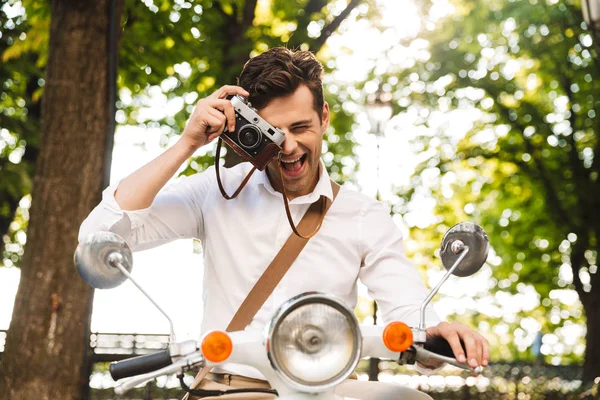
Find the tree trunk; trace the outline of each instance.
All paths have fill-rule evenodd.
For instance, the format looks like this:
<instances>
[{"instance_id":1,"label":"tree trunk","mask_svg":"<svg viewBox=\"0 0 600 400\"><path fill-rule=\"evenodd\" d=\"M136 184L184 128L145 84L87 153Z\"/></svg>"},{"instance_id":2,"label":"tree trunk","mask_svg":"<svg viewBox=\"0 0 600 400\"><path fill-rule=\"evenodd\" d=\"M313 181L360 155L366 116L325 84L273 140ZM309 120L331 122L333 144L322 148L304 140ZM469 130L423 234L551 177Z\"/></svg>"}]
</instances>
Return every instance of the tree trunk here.
<instances>
[{"instance_id":1,"label":"tree trunk","mask_svg":"<svg viewBox=\"0 0 600 400\"><path fill-rule=\"evenodd\" d=\"M93 291L77 277L72 260L80 224L100 199L108 156L112 150L109 130L114 117L109 95L108 54L109 0L54 0L52 4L52 14L45 93L43 101L40 152L36 167L26 249L21 270L21 279L0 369L0 398L13 400L30 399L82 399L88 388L89 328ZM116 15L120 17L122 0L117 0Z\"/></svg>"},{"instance_id":2,"label":"tree trunk","mask_svg":"<svg viewBox=\"0 0 600 400\"><path fill-rule=\"evenodd\" d=\"M586 326L587 326L585 358L582 378L584 383L589 385L593 383L595 378L600 376L600 295L597 289L595 292L587 293L583 303L587 321Z\"/></svg>"}]
</instances>

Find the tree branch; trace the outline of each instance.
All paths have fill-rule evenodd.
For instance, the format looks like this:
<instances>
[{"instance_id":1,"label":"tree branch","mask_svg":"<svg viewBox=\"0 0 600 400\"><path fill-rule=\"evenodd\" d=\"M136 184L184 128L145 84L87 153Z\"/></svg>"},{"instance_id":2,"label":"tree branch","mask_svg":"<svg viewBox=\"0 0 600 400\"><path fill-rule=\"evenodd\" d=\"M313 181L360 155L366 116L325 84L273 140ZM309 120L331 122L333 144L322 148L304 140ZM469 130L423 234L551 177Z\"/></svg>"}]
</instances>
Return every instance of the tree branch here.
<instances>
[{"instance_id":1,"label":"tree branch","mask_svg":"<svg viewBox=\"0 0 600 400\"><path fill-rule=\"evenodd\" d=\"M256 12L257 0L246 0L243 6L241 19L237 17L237 11L233 16L231 24L227 26L223 33L227 38L230 46L225 50L223 63L226 71L231 71L225 75L230 75L229 82L234 82L237 73L247 61L252 45L247 35L248 29L252 26ZM247 49L247 51L241 50L242 49Z\"/></svg>"},{"instance_id":2,"label":"tree branch","mask_svg":"<svg viewBox=\"0 0 600 400\"><path fill-rule=\"evenodd\" d=\"M232 16L226 13L220 1L216 0L214 0L213 3L214 8L218 11L218 13L222 15L226 20L230 20L232 19ZM234 18L235 18L235 14L233 17Z\"/></svg>"},{"instance_id":3,"label":"tree branch","mask_svg":"<svg viewBox=\"0 0 600 400\"><path fill-rule=\"evenodd\" d=\"M495 106L508 122L519 131L523 139L526 150L531 156L535 164L539 174L539 176L546 191L546 198L550 206L559 218L561 223L570 228L568 229L573 229L569 214L562 206L550 178L550 175L542 161L537 155L536 157L537 150L524 133L525 127L517 121L510 121L508 109L499 102L495 102Z\"/></svg>"},{"instance_id":4,"label":"tree branch","mask_svg":"<svg viewBox=\"0 0 600 400\"><path fill-rule=\"evenodd\" d=\"M588 240L587 235L583 234L579 235L578 233L577 241L573 247L570 258L571 263L571 267L573 275L573 283L581 301L584 302L589 294L584 291L582 282L579 276L579 271L585 260L585 253L587 245Z\"/></svg>"},{"instance_id":5,"label":"tree branch","mask_svg":"<svg viewBox=\"0 0 600 400\"><path fill-rule=\"evenodd\" d=\"M584 193L590 189L590 176L591 170L586 168L579 156L575 135L577 128L577 117L573 107L575 103L574 93L571 89L572 81L567 71L559 74L564 90L569 102L569 121L572 131L567 137L570 148L568 152L568 157L572 172L572 181L575 186L575 193ZM598 220L597 215L597 196L574 196L577 206L572 208L578 215L581 221L586 221L593 220L595 224Z\"/></svg>"},{"instance_id":6,"label":"tree branch","mask_svg":"<svg viewBox=\"0 0 600 400\"><path fill-rule=\"evenodd\" d=\"M254 21L257 3L257 0L246 0L243 8L242 23L241 22L243 32L246 32L248 28L252 25L253 21Z\"/></svg>"},{"instance_id":7,"label":"tree branch","mask_svg":"<svg viewBox=\"0 0 600 400\"><path fill-rule=\"evenodd\" d=\"M595 271L597 272L593 274L590 272L590 283L592 287L592 291L597 293L600 289L600 275L599 271ZM596 265L596 269L598 267L597 263Z\"/></svg>"},{"instance_id":8,"label":"tree branch","mask_svg":"<svg viewBox=\"0 0 600 400\"><path fill-rule=\"evenodd\" d=\"M564 72L560 74L563 88L569 100L569 110L570 114L569 121L573 131L571 135L568 135L568 140L571 147L569 154L569 160L571 164L571 167L574 173L574 177L579 178L583 178L587 181L589 178L589 174L580 160L578 150L576 145L575 136L577 118L572 106L575 101L571 87L571 80ZM576 181L575 184L580 183Z\"/></svg>"},{"instance_id":9,"label":"tree branch","mask_svg":"<svg viewBox=\"0 0 600 400\"><path fill-rule=\"evenodd\" d=\"M5 244L3 239L4 235L8 235L9 231L10 225L14 220L19 203L20 199L17 199L9 195L6 201L9 210L6 216L0 216L0 262L2 259L3 253L5 248Z\"/></svg>"},{"instance_id":10,"label":"tree branch","mask_svg":"<svg viewBox=\"0 0 600 400\"><path fill-rule=\"evenodd\" d=\"M320 11L327 3L327 1L325 0L309 0L306 7L305 8L305 15L311 16L310 15Z\"/></svg>"},{"instance_id":11,"label":"tree branch","mask_svg":"<svg viewBox=\"0 0 600 400\"><path fill-rule=\"evenodd\" d=\"M290 38L287 44L290 48L296 48L300 46L304 42L308 41L307 31L309 23L313 20L312 16L317 13L318 13L326 6L327 2L326 0L309 0L304 9L304 13L298 16L297 21L297 25L296 29L294 33Z\"/></svg>"},{"instance_id":12,"label":"tree branch","mask_svg":"<svg viewBox=\"0 0 600 400\"><path fill-rule=\"evenodd\" d=\"M318 52L325 43L330 36L336 31L344 20L348 17L352 10L358 6L363 0L351 0L347 7L326 26L325 26L321 32L321 35L312 42L309 47L314 53Z\"/></svg>"}]
</instances>

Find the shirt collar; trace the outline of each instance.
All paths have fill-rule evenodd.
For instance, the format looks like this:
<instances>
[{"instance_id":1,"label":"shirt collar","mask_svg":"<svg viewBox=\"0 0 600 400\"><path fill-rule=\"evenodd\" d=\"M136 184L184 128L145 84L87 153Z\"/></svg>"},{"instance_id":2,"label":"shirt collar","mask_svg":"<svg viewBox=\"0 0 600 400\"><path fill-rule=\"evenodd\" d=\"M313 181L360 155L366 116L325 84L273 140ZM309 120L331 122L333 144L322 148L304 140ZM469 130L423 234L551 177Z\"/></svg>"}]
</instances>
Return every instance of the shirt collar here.
<instances>
[{"instance_id":1,"label":"shirt collar","mask_svg":"<svg viewBox=\"0 0 600 400\"><path fill-rule=\"evenodd\" d=\"M320 160L320 169L319 179L315 188L311 193L301 196L289 201L290 204L311 204L318 200L322 195L332 200L333 198L333 194L329 175L322 160ZM269 180L265 169L264 171L257 171L254 178L257 186L262 185L269 192L274 195L280 195L280 193L276 192Z\"/></svg>"}]
</instances>

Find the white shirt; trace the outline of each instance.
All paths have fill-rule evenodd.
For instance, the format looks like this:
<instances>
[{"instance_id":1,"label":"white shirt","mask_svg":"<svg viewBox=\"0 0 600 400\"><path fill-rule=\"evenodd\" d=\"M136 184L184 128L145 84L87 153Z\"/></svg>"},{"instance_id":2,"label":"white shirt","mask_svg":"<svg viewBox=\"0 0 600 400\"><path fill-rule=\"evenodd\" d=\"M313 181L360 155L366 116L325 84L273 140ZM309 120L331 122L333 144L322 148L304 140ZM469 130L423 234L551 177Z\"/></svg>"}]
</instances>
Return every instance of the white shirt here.
<instances>
[{"instance_id":1,"label":"white shirt","mask_svg":"<svg viewBox=\"0 0 600 400\"><path fill-rule=\"evenodd\" d=\"M123 237L134 251L152 248L179 238L198 238L202 242L204 259L203 301L204 310L201 330L225 329L241 303L292 232L285 213L282 195L274 190L264 171L256 171L238 197L232 200L224 200L217 186L214 166L204 172L182 178L164 188L146 210L122 211L113 197L118 184L110 185L103 193L102 201L81 225L79 240L91 232L103 230L115 232ZM327 214L320 230L308 243L250 324L247 329L263 329L280 305L292 297L308 291L317 291L337 295L352 310L357 304L357 279L365 284L371 297L376 299L384 321L398 320L417 327L421 303L428 293L415 267L406 258L402 243L402 235L384 205L361 193L342 187ZM325 168L321 162L320 178L313 192L290 201L291 213L297 225L309 206L322 195L332 198L331 184ZM229 169L221 168L221 176L225 189L231 195L252 166L248 163L243 163ZM263 377L253 368L229 365L226 371L258 378ZM427 316L428 327L439 323L438 317L429 309Z\"/></svg>"}]
</instances>

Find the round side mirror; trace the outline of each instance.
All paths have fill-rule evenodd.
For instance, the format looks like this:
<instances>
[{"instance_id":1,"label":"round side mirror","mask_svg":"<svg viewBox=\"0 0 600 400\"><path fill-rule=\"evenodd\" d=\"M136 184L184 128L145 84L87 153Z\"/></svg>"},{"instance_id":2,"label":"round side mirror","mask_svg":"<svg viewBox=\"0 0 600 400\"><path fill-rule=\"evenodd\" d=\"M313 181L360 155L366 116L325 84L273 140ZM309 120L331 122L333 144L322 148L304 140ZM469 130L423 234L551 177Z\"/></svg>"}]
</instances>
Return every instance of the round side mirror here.
<instances>
[{"instance_id":1,"label":"round side mirror","mask_svg":"<svg viewBox=\"0 0 600 400\"><path fill-rule=\"evenodd\" d=\"M127 278L114 264L119 261L123 267L130 273L133 265L133 260L132 253L128 245L123 238L114 233L108 232L96 232L86 237L78 246L74 255L74 264L80 276L86 283L95 288L100 289L107 289L116 287L123 283Z\"/></svg>"},{"instance_id":2,"label":"round side mirror","mask_svg":"<svg viewBox=\"0 0 600 400\"><path fill-rule=\"evenodd\" d=\"M443 266L447 271L451 268L460 255L465 245L469 248L469 252L453 272L454 276L464 277L472 275L481 269L487 259L489 248L489 243L488 238L484 230L479 226L470 222L462 222L449 229L444 236L441 243L440 253Z\"/></svg>"}]
</instances>

